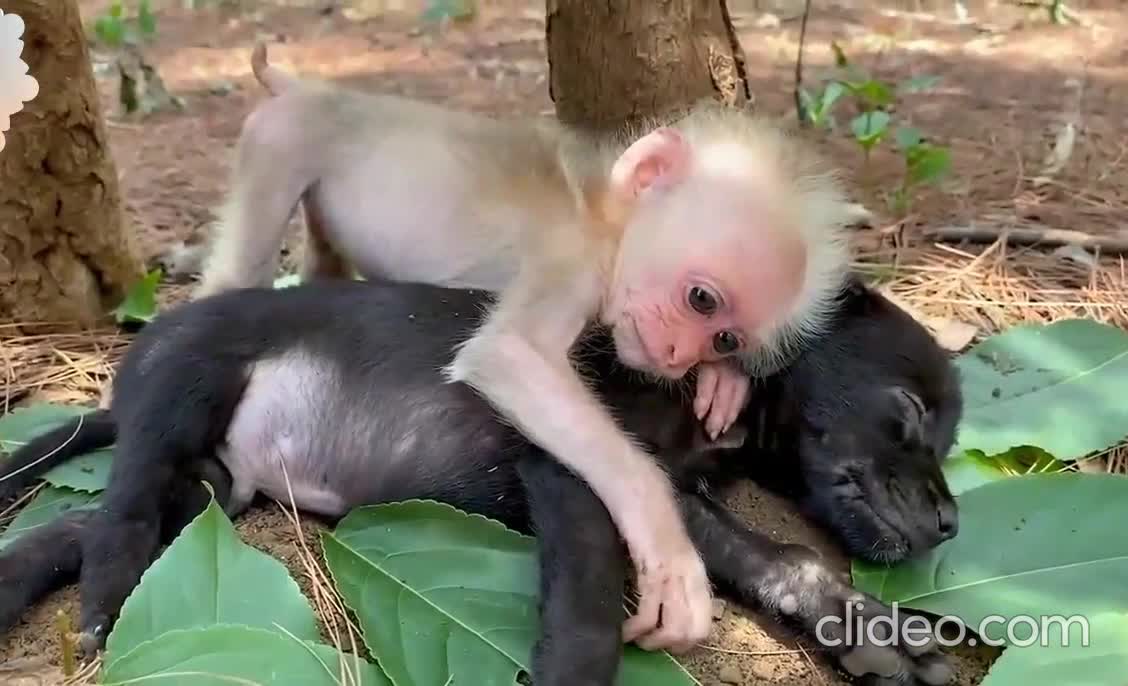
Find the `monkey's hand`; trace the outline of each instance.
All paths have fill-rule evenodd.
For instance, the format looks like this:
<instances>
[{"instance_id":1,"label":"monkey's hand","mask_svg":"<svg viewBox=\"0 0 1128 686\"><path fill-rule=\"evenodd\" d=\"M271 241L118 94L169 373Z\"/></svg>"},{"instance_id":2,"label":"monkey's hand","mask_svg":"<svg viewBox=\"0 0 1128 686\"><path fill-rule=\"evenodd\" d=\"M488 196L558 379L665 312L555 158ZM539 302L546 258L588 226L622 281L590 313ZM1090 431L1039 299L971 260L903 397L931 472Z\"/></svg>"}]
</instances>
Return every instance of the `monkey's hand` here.
<instances>
[{"instance_id":1,"label":"monkey's hand","mask_svg":"<svg viewBox=\"0 0 1128 686\"><path fill-rule=\"evenodd\" d=\"M712 623L712 600L705 567L695 548L668 550L683 539L671 537L658 539L667 550L643 551L631 550L638 572L638 589L640 596L637 612L624 623L623 630L624 641L632 641L645 650L668 650L675 653L686 653L708 637ZM656 530L663 530L656 520Z\"/></svg>"},{"instance_id":2,"label":"monkey's hand","mask_svg":"<svg viewBox=\"0 0 1128 686\"><path fill-rule=\"evenodd\" d=\"M749 399L750 381L748 376L727 360L701 362L698 367L696 396L694 406L696 416L705 422L706 431L712 440L729 429Z\"/></svg>"}]
</instances>

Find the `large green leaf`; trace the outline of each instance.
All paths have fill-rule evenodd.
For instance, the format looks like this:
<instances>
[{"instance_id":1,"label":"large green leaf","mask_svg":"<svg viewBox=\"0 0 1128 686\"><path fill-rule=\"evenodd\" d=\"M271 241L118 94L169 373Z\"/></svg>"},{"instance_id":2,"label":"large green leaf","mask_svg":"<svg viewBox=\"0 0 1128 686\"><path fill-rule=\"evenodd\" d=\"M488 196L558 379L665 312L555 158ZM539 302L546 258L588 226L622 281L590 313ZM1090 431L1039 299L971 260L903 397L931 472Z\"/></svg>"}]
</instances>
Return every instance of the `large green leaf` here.
<instances>
[{"instance_id":1,"label":"large green leaf","mask_svg":"<svg viewBox=\"0 0 1128 686\"><path fill-rule=\"evenodd\" d=\"M168 686L247 686L253 685L302 686L391 686L390 682L377 666L324 644L298 640L283 633L236 625L214 625L209 627L170 631L142 644L108 665L102 674L103 686L146 683ZM344 669L361 679L345 681L343 677Z\"/></svg>"},{"instance_id":2,"label":"large green leaf","mask_svg":"<svg viewBox=\"0 0 1128 686\"><path fill-rule=\"evenodd\" d=\"M1124 402L1128 381L1128 332L1090 320L1064 320L1052 324L1015 327L986 340L958 358L966 404L955 453L974 448L988 454L1003 453L1015 446L1034 445L1063 460L1071 460L1114 445L1128 434L1128 402Z\"/></svg>"},{"instance_id":3,"label":"large green leaf","mask_svg":"<svg viewBox=\"0 0 1128 686\"><path fill-rule=\"evenodd\" d=\"M0 418L0 450L9 453L24 445L35 437L53 429L80 415L90 412L91 408L82 406L42 403L14 410ZM107 483L113 451L106 449L92 452L75 458L50 470L42 478L54 486L90 492L102 491Z\"/></svg>"},{"instance_id":4,"label":"large green leaf","mask_svg":"<svg viewBox=\"0 0 1128 686\"><path fill-rule=\"evenodd\" d=\"M206 510L187 526L143 576L141 582L124 603L120 616L107 640L106 661L110 665L140 644L177 629L191 629L220 624L235 624L272 629L279 625L301 640L317 640L319 635L314 613L308 601L280 562L240 541L230 521L213 499Z\"/></svg>"},{"instance_id":5,"label":"large green leaf","mask_svg":"<svg viewBox=\"0 0 1128 686\"><path fill-rule=\"evenodd\" d=\"M97 499L97 495L69 489L45 486L18 514L0 536L0 551L20 536L27 532L52 521L61 514L72 509L88 506Z\"/></svg>"},{"instance_id":6,"label":"large green leaf","mask_svg":"<svg viewBox=\"0 0 1128 686\"><path fill-rule=\"evenodd\" d=\"M412 501L354 509L333 531L322 536L326 560L339 591L358 616L368 646L397 686L426 686L470 679L477 686L512 685L520 671L528 671L531 651L540 627L536 604L539 594L535 541L505 528L499 523L436 502ZM681 685L696 682L665 653L646 653L629 646L618 684Z\"/></svg>"},{"instance_id":7,"label":"large green leaf","mask_svg":"<svg viewBox=\"0 0 1128 686\"><path fill-rule=\"evenodd\" d=\"M1128 538L1123 531L1128 518L1128 479L1118 475L1069 473L1032 475L993 482L966 492L960 497L961 528L958 536L923 556L890 569L856 562L855 585L883 600L933 613L955 615L975 631L986 615L1082 615L1090 617L1111 611L1128 612ZM997 623L985 626L986 635L994 641L1005 637L1005 627Z\"/></svg>"},{"instance_id":8,"label":"large green leaf","mask_svg":"<svg viewBox=\"0 0 1128 686\"><path fill-rule=\"evenodd\" d=\"M1037 643L1024 647L1008 647L990 669L981 686L1101 686L1125 683L1125 676L1128 672L1128 613L1107 613L1089 619L1088 643L1076 642L1066 645L1041 645Z\"/></svg>"}]
</instances>

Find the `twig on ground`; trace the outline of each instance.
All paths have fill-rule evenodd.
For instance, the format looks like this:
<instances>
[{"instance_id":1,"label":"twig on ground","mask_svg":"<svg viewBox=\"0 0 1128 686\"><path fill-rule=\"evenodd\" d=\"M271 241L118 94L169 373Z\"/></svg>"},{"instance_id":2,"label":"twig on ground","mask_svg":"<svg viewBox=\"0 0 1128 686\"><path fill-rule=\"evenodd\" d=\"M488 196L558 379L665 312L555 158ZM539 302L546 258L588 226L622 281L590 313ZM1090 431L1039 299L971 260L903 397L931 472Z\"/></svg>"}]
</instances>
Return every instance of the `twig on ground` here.
<instances>
[{"instance_id":1,"label":"twig on ground","mask_svg":"<svg viewBox=\"0 0 1128 686\"><path fill-rule=\"evenodd\" d=\"M965 226L944 226L932 228L923 228L922 236L934 240L951 242L966 241L974 243L992 243L1002 241L1010 245L1032 246L1037 245L1056 247L1064 245L1073 245L1110 254L1121 254L1128 253L1128 231L1122 231L1110 236L1098 236L1079 231L1046 227L1008 227L970 224Z\"/></svg>"},{"instance_id":2,"label":"twig on ground","mask_svg":"<svg viewBox=\"0 0 1128 686\"><path fill-rule=\"evenodd\" d=\"M802 79L803 65L803 54L808 20L810 12L810 0L805 0L803 12L801 18L800 30L797 49L797 55L795 69L795 82L793 94L796 108L796 113L801 127L808 127L808 114L802 100L801 93L803 85Z\"/></svg>"}]
</instances>

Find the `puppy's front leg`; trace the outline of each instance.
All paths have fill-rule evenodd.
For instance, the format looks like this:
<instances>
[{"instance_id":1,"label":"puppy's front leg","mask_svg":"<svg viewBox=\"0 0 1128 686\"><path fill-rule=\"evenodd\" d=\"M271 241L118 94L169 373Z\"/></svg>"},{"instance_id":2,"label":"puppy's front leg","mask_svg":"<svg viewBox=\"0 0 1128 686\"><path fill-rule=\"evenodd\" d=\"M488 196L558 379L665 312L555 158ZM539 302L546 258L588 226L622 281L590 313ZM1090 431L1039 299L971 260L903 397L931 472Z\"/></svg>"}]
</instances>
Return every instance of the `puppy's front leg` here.
<instances>
[{"instance_id":1,"label":"puppy's front leg","mask_svg":"<svg viewBox=\"0 0 1128 686\"><path fill-rule=\"evenodd\" d=\"M766 611L796 628L828 650L845 670L874 686L938 686L949 683L955 673L947 657L940 653L934 635L921 630L925 625L918 618L906 632L911 618L899 613L896 641L889 641L892 609L877 599L854 589L840 573L828 566L814 549L800 545L780 543L743 525L730 511L700 495L685 495L682 506L690 535L701 553L712 581L752 607ZM847 621L854 623L848 635Z\"/></svg>"},{"instance_id":2,"label":"puppy's front leg","mask_svg":"<svg viewBox=\"0 0 1128 686\"><path fill-rule=\"evenodd\" d=\"M518 471L527 492L531 519L538 541L541 581L541 613L542 636L533 650L533 686L611 686L615 680L622 654L621 626L625 618L623 591L627 574L626 556L618 531L606 509L590 488L565 467L541 452L535 450L518 462Z\"/></svg>"}]
</instances>

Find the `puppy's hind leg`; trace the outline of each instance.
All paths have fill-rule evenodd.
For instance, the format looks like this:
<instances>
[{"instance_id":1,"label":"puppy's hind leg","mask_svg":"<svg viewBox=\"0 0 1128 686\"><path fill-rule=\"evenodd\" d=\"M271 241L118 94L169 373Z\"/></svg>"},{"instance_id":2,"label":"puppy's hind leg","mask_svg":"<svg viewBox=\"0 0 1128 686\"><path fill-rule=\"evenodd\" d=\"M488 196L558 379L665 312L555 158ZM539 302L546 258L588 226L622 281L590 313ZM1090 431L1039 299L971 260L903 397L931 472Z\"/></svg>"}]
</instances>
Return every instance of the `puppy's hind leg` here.
<instances>
[{"instance_id":1,"label":"puppy's hind leg","mask_svg":"<svg viewBox=\"0 0 1128 686\"><path fill-rule=\"evenodd\" d=\"M208 369L162 367L154 370L139 393L129 396L121 412L116 452L102 502L83 539L82 566L79 582L81 605L79 627L83 649L89 652L101 648L122 605L156 555L164 523L184 480L208 473L200 470L201 460L213 459L217 447L223 439L243 393L245 373L236 365L219 363ZM184 498L183 507L203 509L204 498ZM173 402L167 397L167 387L184 389Z\"/></svg>"},{"instance_id":2,"label":"puppy's hind leg","mask_svg":"<svg viewBox=\"0 0 1128 686\"><path fill-rule=\"evenodd\" d=\"M77 510L66 513L44 525L23 534L0 552L0 632L5 631L16 623L25 611L47 594L71 581L78 575L82 558L81 541L89 522L95 513L91 510Z\"/></svg>"},{"instance_id":3,"label":"puppy's hind leg","mask_svg":"<svg viewBox=\"0 0 1128 686\"><path fill-rule=\"evenodd\" d=\"M532 681L535 686L610 686L614 683L622 653L621 627L626 615L623 605L623 594L627 571L626 553L616 528L607 511L590 488L559 463L537 450L518 462L519 473L526 489L533 528L538 540L541 580L541 636L534 648Z\"/></svg>"}]
</instances>

